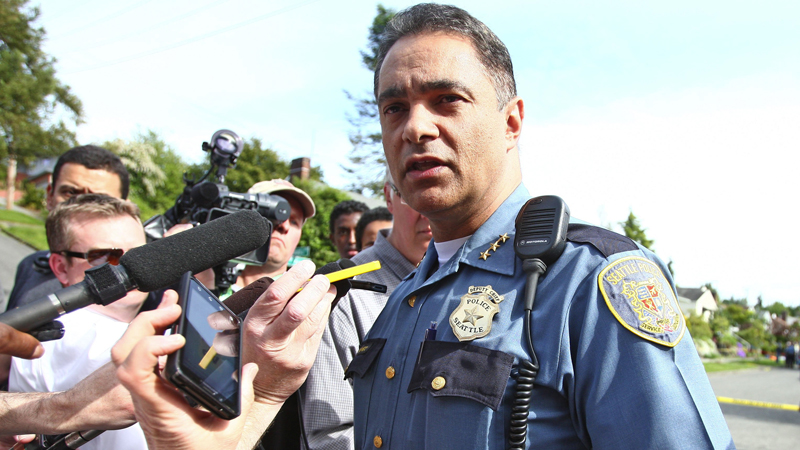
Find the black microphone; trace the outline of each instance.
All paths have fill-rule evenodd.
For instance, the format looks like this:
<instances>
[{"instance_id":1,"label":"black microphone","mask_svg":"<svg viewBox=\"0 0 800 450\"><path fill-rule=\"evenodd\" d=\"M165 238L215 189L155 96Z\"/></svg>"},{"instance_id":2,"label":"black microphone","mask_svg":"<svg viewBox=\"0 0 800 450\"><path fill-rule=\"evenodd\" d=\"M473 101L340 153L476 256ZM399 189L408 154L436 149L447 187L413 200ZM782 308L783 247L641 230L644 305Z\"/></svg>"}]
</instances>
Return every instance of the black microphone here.
<instances>
[{"instance_id":1,"label":"black microphone","mask_svg":"<svg viewBox=\"0 0 800 450\"><path fill-rule=\"evenodd\" d=\"M125 296L128 291L135 289L145 292L155 291L177 283L185 272L199 273L260 247L269 239L271 229L268 221L255 211L239 211L176 234L130 250L121 257L118 266L106 264L85 271L85 280L31 303L0 314L0 321L20 331L29 331L71 311L93 304L107 305Z\"/></svg>"}]
</instances>

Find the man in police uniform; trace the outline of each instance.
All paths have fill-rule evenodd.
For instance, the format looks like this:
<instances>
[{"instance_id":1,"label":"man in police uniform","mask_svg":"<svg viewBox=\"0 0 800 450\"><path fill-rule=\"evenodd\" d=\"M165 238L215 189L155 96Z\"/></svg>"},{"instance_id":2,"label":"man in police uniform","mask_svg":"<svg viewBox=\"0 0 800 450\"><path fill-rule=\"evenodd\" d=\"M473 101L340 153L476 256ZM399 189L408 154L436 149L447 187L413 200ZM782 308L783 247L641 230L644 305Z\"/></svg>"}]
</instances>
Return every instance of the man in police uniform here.
<instances>
[{"instance_id":1,"label":"man in police uniform","mask_svg":"<svg viewBox=\"0 0 800 450\"><path fill-rule=\"evenodd\" d=\"M510 57L504 45L488 28L460 8L424 3L397 14L386 28L374 79L386 158L402 198L430 220L434 240L420 266L397 287L346 372L354 380L356 448L420 449L425 448L501 449L509 447L509 426L517 383L513 374L522 362L530 359L520 297L525 288L525 275L513 249L515 216L530 196L522 184L517 145L524 115L523 101L517 96ZM733 448L731 437L677 305L674 285L662 261L626 238L593 226L571 226L565 250L540 281L532 316L532 340L540 366L523 429L528 432L526 448Z\"/></svg>"}]
</instances>

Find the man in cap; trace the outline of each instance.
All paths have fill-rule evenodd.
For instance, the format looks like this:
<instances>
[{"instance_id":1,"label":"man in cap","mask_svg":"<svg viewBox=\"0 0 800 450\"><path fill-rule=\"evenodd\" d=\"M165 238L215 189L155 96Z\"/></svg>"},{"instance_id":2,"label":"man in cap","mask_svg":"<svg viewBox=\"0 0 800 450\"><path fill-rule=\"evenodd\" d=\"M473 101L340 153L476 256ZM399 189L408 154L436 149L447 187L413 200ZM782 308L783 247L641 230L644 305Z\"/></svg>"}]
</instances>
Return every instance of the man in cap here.
<instances>
[{"instance_id":1,"label":"man in cap","mask_svg":"<svg viewBox=\"0 0 800 450\"><path fill-rule=\"evenodd\" d=\"M247 192L251 194L262 193L281 196L289 202L291 209L289 219L275 226L271 236L269 252L267 260L263 265L247 265L238 278L236 285L241 288L265 276L275 279L287 271L289 262L292 257L302 235L302 228L306 220L314 216L315 212L314 202L308 194L294 186L287 180L275 179L256 183Z\"/></svg>"}]
</instances>

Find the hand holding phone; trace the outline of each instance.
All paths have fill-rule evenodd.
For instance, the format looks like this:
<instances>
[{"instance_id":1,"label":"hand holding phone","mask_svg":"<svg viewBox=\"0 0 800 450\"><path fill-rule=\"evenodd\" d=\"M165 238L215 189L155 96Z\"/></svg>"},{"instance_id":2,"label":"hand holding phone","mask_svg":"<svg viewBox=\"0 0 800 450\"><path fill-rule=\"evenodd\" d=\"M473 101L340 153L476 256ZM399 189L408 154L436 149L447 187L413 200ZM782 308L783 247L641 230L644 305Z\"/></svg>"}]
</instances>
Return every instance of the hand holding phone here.
<instances>
[{"instance_id":1,"label":"hand holding phone","mask_svg":"<svg viewBox=\"0 0 800 450\"><path fill-rule=\"evenodd\" d=\"M168 356L164 374L167 379L190 399L207 409L219 417L230 420L240 414L240 393L239 374L241 369L240 350L241 343L240 334L241 320L221 302L204 286L187 272L182 278L179 289L179 304L183 310L181 316L172 329L172 334L180 334L187 340L184 346Z\"/></svg>"}]
</instances>

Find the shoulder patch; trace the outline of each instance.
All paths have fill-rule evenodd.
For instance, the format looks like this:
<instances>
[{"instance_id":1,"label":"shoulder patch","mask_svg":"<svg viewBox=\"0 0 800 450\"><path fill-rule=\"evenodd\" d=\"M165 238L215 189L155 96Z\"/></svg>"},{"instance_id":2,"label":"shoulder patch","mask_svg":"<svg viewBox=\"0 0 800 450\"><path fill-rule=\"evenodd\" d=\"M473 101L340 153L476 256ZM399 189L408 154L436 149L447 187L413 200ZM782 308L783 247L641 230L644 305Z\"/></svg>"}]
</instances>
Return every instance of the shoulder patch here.
<instances>
[{"instance_id":1,"label":"shoulder patch","mask_svg":"<svg viewBox=\"0 0 800 450\"><path fill-rule=\"evenodd\" d=\"M672 348L679 343L685 331L685 322L674 293L659 267L650 260L636 256L619 259L608 266L599 274L598 280L599 288L611 312L623 326L635 334L647 340Z\"/></svg>"},{"instance_id":2,"label":"shoulder patch","mask_svg":"<svg viewBox=\"0 0 800 450\"><path fill-rule=\"evenodd\" d=\"M614 254L629 251L639 250L639 247L631 239L627 237L600 227L584 224L570 223L568 227L567 240L578 243L588 244L593 246L607 258Z\"/></svg>"}]
</instances>

